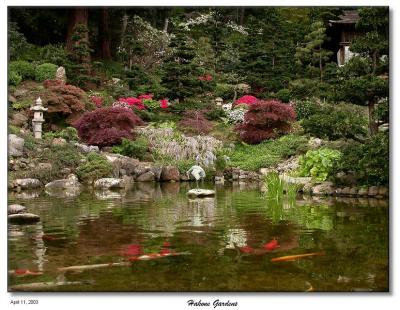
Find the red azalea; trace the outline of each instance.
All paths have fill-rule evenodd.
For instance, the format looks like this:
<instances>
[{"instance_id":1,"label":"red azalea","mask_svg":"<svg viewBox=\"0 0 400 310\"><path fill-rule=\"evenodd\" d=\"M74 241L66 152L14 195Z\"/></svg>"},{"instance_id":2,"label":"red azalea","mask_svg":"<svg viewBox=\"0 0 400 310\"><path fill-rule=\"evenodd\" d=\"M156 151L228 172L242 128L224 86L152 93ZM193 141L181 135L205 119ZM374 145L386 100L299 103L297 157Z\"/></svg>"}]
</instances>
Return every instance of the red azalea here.
<instances>
[{"instance_id":1,"label":"red azalea","mask_svg":"<svg viewBox=\"0 0 400 310\"><path fill-rule=\"evenodd\" d=\"M204 81L209 81L213 80L213 77L209 74L205 74L207 75L199 76L198 78L199 80Z\"/></svg>"},{"instance_id":2,"label":"red azalea","mask_svg":"<svg viewBox=\"0 0 400 310\"><path fill-rule=\"evenodd\" d=\"M257 102L259 100L255 97L250 95L245 95L240 98L236 100L235 105L242 104L252 105L253 104Z\"/></svg>"},{"instance_id":3,"label":"red azalea","mask_svg":"<svg viewBox=\"0 0 400 310\"><path fill-rule=\"evenodd\" d=\"M265 244L264 244L263 248L267 250L267 251L271 251L281 246L279 245L277 240L275 239L273 239L273 240Z\"/></svg>"},{"instance_id":4,"label":"red azalea","mask_svg":"<svg viewBox=\"0 0 400 310\"><path fill-rule=\"evenodd\" d=\"M121 250L121 255L124 256L132 256L139 255L143 254L143 250L141 245L136 244L132 244L125 247Z\"/></svg>"},{"instance_id":5,"label":"red azalea","mask_svg":"<svg viewBox=\"0 0 400 310\"><path fill-rule=\"evenodd\" d=\"M160 103L160 108L164 109L168 108L169 104L168 105L168 101L167 99L163 99L159 101Z\"/></svg>"},{"instance_id":6,"label":"red azalea","mask_svg":"<svg viewBox=\"0 0 400 310\"><path fill-rule=\"evenodd\" d=\"M249 254L250 253L254 252L254 249L251 247L247 245L243 247L240 247L239 250L243 253Z\"/></svg>"}]
</instances>

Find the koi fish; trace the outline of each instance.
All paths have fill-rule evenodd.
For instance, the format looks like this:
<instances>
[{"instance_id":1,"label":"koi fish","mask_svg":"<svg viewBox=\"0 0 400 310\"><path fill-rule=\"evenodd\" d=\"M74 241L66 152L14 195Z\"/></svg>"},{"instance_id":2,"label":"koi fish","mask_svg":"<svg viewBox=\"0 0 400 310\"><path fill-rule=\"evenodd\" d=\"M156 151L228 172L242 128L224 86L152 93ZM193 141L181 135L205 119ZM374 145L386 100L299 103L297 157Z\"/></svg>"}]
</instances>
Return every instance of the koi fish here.
<instances>
[{"instance_id":1,"label":"koi fish","mask_svg":"<svg viewBox=\"0 0 400 310\"><path fill-rule=\"evenodd\" d=\"M254 248L251 247L251 246L245 245L247 246L239 247L239 251L246 254L249 254L254 252Z\"/></svg>"},{"instance_id":2,"label":"koi fish","mask_svg":"<svg viewBox=\"0 0 400 310\"><path fill-rule=\"evenodd\" d=\"M9 273L10 275L21 276L28 276L33 275L31 276L38 275L42 275L43 273L44 272L35 271L31 271L27 269L16 269L14 270L10 270Z\"/></svg>"},{"instance_id":3,"label":"koi fish","mask_svg":"<svg viewBox=\"0 0 400 310\"><path fill-rule=\"evenodd\" d=\"M303 258L315 256L324 255L324 252L314 252L316 253L312 253L293 255L285 256L273 258L272 257L271 262L277 262L288 261L292 261Z\"/></svg>"},{"instance_id":4,"label":"koi fish","mask_svg":"<svg viewBox=\"0 0 400 310\"><path fill-rule=\"evenodd\" d=\"M264 244L263 248L268 251L272 251L277 248L281 246L279 245L277 240L275 239L273 239L273 240L265 244Z\"/></svg>"},{"instance_id":5,"label":"koi fish","mask_svg":"<svg viewBox=\"0 0 400 310\"><path fill-rule=\"evenodd\" d=\"M166 241L166 242L163 243L162 247L171 247L171 243Z\"/></svg>"}]
</instances>

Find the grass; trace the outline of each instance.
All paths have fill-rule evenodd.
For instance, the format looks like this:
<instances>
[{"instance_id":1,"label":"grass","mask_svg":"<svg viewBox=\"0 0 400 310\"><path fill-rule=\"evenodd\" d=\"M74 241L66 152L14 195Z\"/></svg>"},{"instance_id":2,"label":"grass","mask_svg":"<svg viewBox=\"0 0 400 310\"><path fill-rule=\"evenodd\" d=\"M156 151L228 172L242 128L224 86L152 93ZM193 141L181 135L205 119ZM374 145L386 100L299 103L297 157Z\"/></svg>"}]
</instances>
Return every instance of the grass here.
<instances>
[{"instance_id":1,"label":"grass","mask_svg":"<svg viewBox=\"0 0 400 310\"><path fill-rule=\"evenodd\" d=\"M275 140L266 141L257 145L239 144L236 145L234 150L228 155L231 161L229 166L240 168L246 170L258 171L261 168L266 168L275 166L281 161L297 154L305 153L307 149L307 145L308 141L307 137L291 134L292 135L287 135Z\"/></svg>"},{"instance_id":2,"label":"grass","mask_svg":"<svg viewBox=\"0 0 400 310\"><path fill-rule=\"evenodd\" d=\"M289 203L293 205L296 199L297 194L300 188L298 184L289 183L282 180L276 172L271 172L266 175L264 179L264 183L267 190L266 194L266 198L270 200L280 200L285 197Z\"/></svg>"}]
</instances>

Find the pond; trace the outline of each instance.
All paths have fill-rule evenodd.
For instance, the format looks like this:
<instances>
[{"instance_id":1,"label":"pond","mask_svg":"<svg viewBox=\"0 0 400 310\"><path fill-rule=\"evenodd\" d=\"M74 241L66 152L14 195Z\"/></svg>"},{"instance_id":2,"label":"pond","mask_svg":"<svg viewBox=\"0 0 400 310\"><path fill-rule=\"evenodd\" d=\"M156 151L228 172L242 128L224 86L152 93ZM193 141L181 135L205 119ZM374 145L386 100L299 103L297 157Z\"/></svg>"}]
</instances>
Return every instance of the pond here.
<instances>
[{"instance_id":1,"label":"pond","mask_svg":"<svg viewBox=\"0 0 400 310\"><path fill-rule=\"evenodd\" d=\"M27 286L29 291L227 291L296 291L389 291L388 278L388 200L298 197L295 201L267 200L256 184L252 186L203 184L203 188L216 189L215 198L188 199L185 193L196 185L192 183L136 183L131 190L119 192L95 192L87 190L74 197L50 196L45 193L9 193L9 203L19 203L27 206L30 212L40 215L41 221L33 225L8 225L8 270L29 270L43 273L38 275L19 276L9 275L9 288L23 284L49 282L51 284ZM59 271L60 267L93 265L111 263L123 263L118 265L71 271ZM294 260L270 261L278 257L312 253L313 255ZM150 255L151 259L127 261L142 254L175 253L183 255ZM265 250L262 246L274 240L276 246Z\"/></svg>"}]
</instances>

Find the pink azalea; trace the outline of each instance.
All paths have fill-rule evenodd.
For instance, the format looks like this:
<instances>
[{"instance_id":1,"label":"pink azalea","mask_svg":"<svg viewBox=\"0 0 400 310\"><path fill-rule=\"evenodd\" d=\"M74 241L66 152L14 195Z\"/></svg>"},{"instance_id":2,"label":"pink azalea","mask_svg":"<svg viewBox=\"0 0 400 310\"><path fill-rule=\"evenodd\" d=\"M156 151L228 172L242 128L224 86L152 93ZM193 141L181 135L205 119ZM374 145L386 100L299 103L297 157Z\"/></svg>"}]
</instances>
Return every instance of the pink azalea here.
<instances>
[{"instance_id":1,"label":"pink azalea","mask_svg":"<svg viewBox=\"0 0 400 310\"><path fill-rule=\"evenodd\" d=\"M259 100L255 97L250 95L245 95L240 98L236 100L235 104L237 105L240 104L244 104L251 105L257 102Z\"/></svg>"},{"instance_id":2,"label":"pink azalea","mask_svg":"<svg viewBox=\"0 0 400 310\"><path fill-rule=\"evenodd\" d=\"M141 94L143 95L139 95L138 98L142 100L151 100L153 98L153 94Z\"/></svg>"},{"instance_id":3,"label":"pink azalea","mask_svg":"<svg viewBox=\"0 0 400 310\"><path fill-rule=\"evenodd\" d=\"M168 101L167 99L163 99L159 101L160 103L160 108L164 109L168 108L169 104L168 105Z\"/></svg>"}]
</instances>

